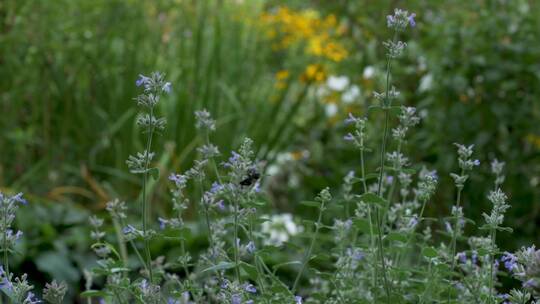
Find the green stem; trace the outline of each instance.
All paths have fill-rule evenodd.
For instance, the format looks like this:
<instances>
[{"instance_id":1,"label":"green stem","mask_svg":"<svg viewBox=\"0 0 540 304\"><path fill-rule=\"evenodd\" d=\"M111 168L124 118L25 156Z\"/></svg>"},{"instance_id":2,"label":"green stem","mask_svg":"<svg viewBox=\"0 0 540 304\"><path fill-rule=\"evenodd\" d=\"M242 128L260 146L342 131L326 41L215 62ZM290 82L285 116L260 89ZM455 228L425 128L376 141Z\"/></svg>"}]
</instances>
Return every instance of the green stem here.
<instances>
[{"instance_id":1,"label":"green stem","mask_svg":"<svg viewBox=\"0 0 540 304\"><path fill-rule=\"evenodd\" d=\"M361 172L361 176L363 189L363 193L367 193L368 190L365 176L365 168L364 151L364 147L363 138L362 136L360 144L361 148L360 150ZM373 231L372 220L372 212L371 205L368 205L369 232L370 242L371 245L370 248L375 248L375 240ZM372 277L372 283L374 287L376 285L377 277L377 272L376 267L373 268Z\"/></svg>"},{"instance_id":2,"label":"green stem","mask_svg":"<svg viewBox=\"0 0 540 304\"><path fill-rule=\"evenodd\" d=\"M321 225L323 212L325 209L325 205L323 200L320 208L317 222L315 225L315 232L312 237L311 240L309 247L303 259L302 265L300 270L296 277L296 278L293 285L292 291L293 295L295 292L300 279L311 257L312 249L313 251L314 244L318 236L319 230Z\"/></svg>"},{"instance_id":3,"label":"green stem","mask_svg":"<svg viewBox=\"0 0 540 304\"><path fill-rule=\"evenodd\" d=\"M493 303L493 294L494 276L493 272L494 256L495 247L496 235L496 230L493 228L491 228L491 247L492 245L490 256L490 269L489 289L490 291L489 296L490 302L488 303Z\"/></svg>"},{"instance_id":4,"label":"green stem","mask_svg":"<svg viewBox=\"0 0 540 304\"><path fill-rule=\"evenodd\" d=\"M128 257L127 250L123 236L120 224L117 219L113 217L113 224L115 231L116 236L118 240L118 244L123 263L123 266L126 267L128 266Z\"/></svg>"},{"instance_id":5,"label":"green stem","mask_svg":"<svg viewBox=\"0 0 540 304\"><path fill-rule=\"evenodd\" d=\"M457 215L457 211L456 209L456 214L454 217L454 227L452 233L451 249L451 253L450 257L452 260L451 274L454 271L455 267L455 256L457 237L457 232L459 223L459 219ZM461 194L463 189L463 185L459 185L456 200L456 208L459 208L461 199ZM448 304L450 301L450 292L448 292L447 301ZM462 169L461 172L461 176L463 176L466 170Z\"/></svg>"},{"instance_id":6,"label":"green stem","mask_svg":"<svg viewBox=\"0 0 540 304\"><path fill-rule=\"evenodd\" d=\"M149 245L149 240L147 236L148 216L149 211L150 213L149 207L147 201L147 188L148 172L150 160L149 156L152 143L152 140L154 131L154 127L152 126L149 131L146 149L146 153L145 168L143 176L143 189L141 205L142 203L142 218L143 228L144 244L144 248L146 259L146 263L150 282L153 283L153 278L152 267L151 262L152 262ZM150 117L153 117L153 108L150 108Z\"/></svg>"},{"instance_id":7,"label":"green stem","mask_svg":"<svg viewBox=\"0 0 540 304\"><path fill-rule=\"evenodd\" d=\"M233 239L234 247L235 271L236 278L239 283L240 281L239 262L239 258L238 237L238 218L239 208L237 199L233 198L234 204L234 241Z\"/></svg>"},{"instance_id":8,"label":"green stem","mask_svg":"<svg viewBox=\"0 0 540 304\"><path fill-rule=\"evenodd\" d=\"M380 161L380 171L379 175L377 195L381 198L382 192L382 184L383 180L386 148L388 133L390 114L389 110L391 105L391 101L389 97L390 83L391 57L387 55L386 91L385 94L386 94L383 105L384 113L385 111L384 123L384 127L383 136L381 144ZM387 303L390 303L390 294L389 285L387 277L386 264L384 258L383 246L382 241L382 230L381 219L379 214L380 210L376 208L376 212L375 216L376 220L376 224L378 228L378 242L379 254L380 262L382 266L384 285L385 290L387 299ZM397 33L394 33L394 42L397 37Z\"/></svg>"}]
</instances>

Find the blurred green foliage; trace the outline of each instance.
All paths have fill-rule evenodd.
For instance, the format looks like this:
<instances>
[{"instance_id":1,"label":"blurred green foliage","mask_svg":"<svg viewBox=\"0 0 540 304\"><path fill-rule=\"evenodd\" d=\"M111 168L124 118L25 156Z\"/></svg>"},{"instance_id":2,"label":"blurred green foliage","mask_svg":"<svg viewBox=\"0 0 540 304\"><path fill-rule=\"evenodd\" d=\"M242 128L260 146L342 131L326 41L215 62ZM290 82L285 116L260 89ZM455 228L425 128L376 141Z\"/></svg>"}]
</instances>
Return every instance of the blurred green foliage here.
<instances>
[{"instance_id":1,"label":"blurred green foliage","mask_svg":"<svg viewBox=\"0 0 540 304\"><path fill-rule=\"evenodd\" d=\"M370 77L362 74L368 66L379 72L384 69L384 53L375 37L384 37L384 17L397 5L416 12L418 25L405 62L396 67L396 80L404 104L417 106L426 116L408 145L422 148L423 154L408 155L413 162L421 161L440 172L441 184L435 204L427 212L433 216L446 216L454 194L449 172L456 170L454 141L475 145L484 170L472 176L474 188L465 188L466 215L475 219L489 206L485 196L492 182L488 177L489 163L495 157L507 163L505 188L513 203L508 220L517 228L511 239L501 239L511 249L526 243L539 242L540 201L540 100L540 3L532 0L428 1L262 1L205 1L65 0L51 1L11 0L0 2L0 188L27 191L33 203L18 219L29 240L21 246L20 268L37 270L75 284L81 280L80 269L90 263L86 223L88 211L100 210L113 196L135 200L138 181L126 173L125 158L142 147L139 131L134 126L136 88L134 84L138 74L157 70L165 72L173 84L173 95L159 106L169 125L158 141L163 156L159 161L164 173L186 169L195 155L193 148L201 139L195 135L193 112L205 107L219 120L214 142L226 153L247 134L259 145L259 156L271 166L280 154L289 153L293 160L267 183L277 209L305 211L293 203L311 197L325 185L340 185L342 176L357 164L357 155L343 143L340 121L349 110L367 114L371 93L382 88L381 75ZM348 49L348 56L339 63L305 53L302 41L277 50L267 35L260 15L274 13L279 6L298 12L315 12L321 20L332 15L345 30L338 41ZM321 83L306 77L309 65L321 65L327 75L347 75L363 92L353 106L338 102L339 110L335 117L324 114L328 104L316 92ZM167 197L167 187L159 182L152 190L161 199ZM280 70L288 72L286 77L275 79ZM376 135L379 129L376 123L370 130ZM192 245L202 241L194 236Z\"/></svg>"}]
</instances>

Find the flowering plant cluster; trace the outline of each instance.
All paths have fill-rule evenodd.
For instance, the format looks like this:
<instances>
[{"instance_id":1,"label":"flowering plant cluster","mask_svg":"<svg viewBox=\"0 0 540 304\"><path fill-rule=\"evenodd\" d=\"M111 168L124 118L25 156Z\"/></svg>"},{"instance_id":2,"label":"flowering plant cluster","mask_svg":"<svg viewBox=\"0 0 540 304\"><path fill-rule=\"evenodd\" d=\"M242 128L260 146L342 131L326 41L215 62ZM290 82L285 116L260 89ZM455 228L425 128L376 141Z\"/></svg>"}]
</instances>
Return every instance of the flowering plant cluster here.
<instances>
[{"instance_id":1,"label":"flowering plant cluster","mask_svg":"<svg viewBox=\"0 0 540 304\"><path fill-rule=\"evenodd\" d=\"M108 218L90 217L92 249L96 257L95 268L85 270L86 290L82 294L90 304L95 299L105 303L193 304L202 303L252 304L259 303L490 303L540 303L540 252L534 245L514 253L501 251L497 246L497 233L512 233L504 224L505 214L510 205L504 190L504 163L494 160L491 164L495 187L485 197L492 205L491 211L483 214L484 222L475 235L465 235L466 226L475 224L466 218L467 210L463 205L463 191L472 170L481 165L474 157L474 147L456 143L458 173L451 173L455 186L455 203L448 208L448 216L440 221L424 216L436 192L439 176L436 171L413 164L406 154L408 136L421 121L415 108L398 105L400 94L392 83L391 65L406 50L407 44L399 39L402 32L416 25L415 14L397 9L386 19L393 38L383 44L386 51L386 84L384 91L373 95L376 105L371 109L382 114L384 123L380 138L370 138L370 118L349 115L343 125L351 130L342 138L358 150L358 166L347 174L340 189L323 188L313 200L300 203L314 211L314 219L301 221L293 214L269 214L264 185L265 164L256 158L253 141L245 137L237 150L225 157L211 139L219 124L206 109L194 112L200 139L193 167L168 175L171 196L168 217L153 217L148 189L151 182L160 178L160 168L153 166L156 152L152 151L154 136L166 128L166 120L157 116L157 104L173 89L163 74L155 72L148 76L141 75L135 84L143 90L135 100L143 110L135 121L146 137L146 148L125 161L131 173L141 176L140 209L116 198L107 203ZM0 193L0 247L4 253L0 274L2 297L9 303L39 303L25 274L17 277L9 271L9 257L22 233L12 230L18 205L26 203L21 194L10 196ZM43 299L49 303L61 303L67 291L66 285L53 281L43 290ZM179 248L177 256L156 256L149 245L157 241L170 243ZM205 235L207 246L200 252L190 249L186 241L192 232ZM499 279L504 270L520 283L520 287L503 293ZM369 157L381 164L370 172L365 160ZM195 210L200 220L193 222L187 217L187 210ZM272 258L284 251L288 259L284 262ZM380 140L377 154L372 154L376 140ZM136 213L141 223L130 222ZM106 230L108 221L115 231Z\"/></svg>"},{"instance_id":2,"label":"flowering plant cluster","mask_svg":"<svg viewBox=\"0 0 540 304\"><path fill-rule=\"evenodd\" d=\"M314 200L301 203L317 210L316 220L297 224L292 214L263 215L265 202L260 185L262 166L254 157L253 142L245 138L237 153L233 151L227 160L221 161L220 149L211 142L211 135L216 129L216 122L207 110L195 111L196 127L201 132L202 144L197 150L200 155L190 170L170 174L173 218L158 218L160 232L146 229L140 230L124 223L126 206L115 200L107 205L113 220L124 226L118 242L130 242L140 261L138 277L131 274L132 266L121 262L122 253L117 255L114 244L101 242L100 222L93 219L96 254L101 257L101 270L92 272L89 277L105 275L107 284L102 291L87 290L86 295L103 297L112 302L136 301L146 303L326 303L431 303L435 302L524 303L538 296L538 252L532 247L515 254L500 252L496 245L496 232L510 230L503 225L505 211L510 207L501 188L504 181L504 163L493 160L492 169L495 176L494 189L486 197L494 206L489 214L484 214L485 224L479 228L487 233L465 238L464 229L469 221L461 204L462 192L471 171L481 163L473 158L473 146L457 144L459 173L451 174L456 186L456 202L450 209L450 216L442 221L442 239L433 238L432 230L437 224L423 215L437 188L438 174L424 167L418 170L404 153L408 134L420 121L415 107L395 106L400 94L391 83L391 63L404 52L407 44L399 40L400 33L416 25L413 15L400 9L386 19L393 38L383 44L387 51L386 87L384 92L373 94L384 117L378 171L368 174L365 161L371 140L366 131L370 126L368 117L357 118L351 114L345 123L353 126L354 130L343 137L358 149L360 155L359 172L351 171L344 179L342 191L336 198L327 187ZM190 207L199 210L202 225L198 226L207 236L208 248L196 257L186 248L185 237L193 229L184 218L184 211ZM176 261L169 261L162 257L152 260L148 252L148 242L157 236L179 242L181 254ZM279 265L272 265L269 254L277 249L286 250L297 235L305 236L298 257ZM500 260L523 285L507 294L497 291ZM161 74L156 74L151 78L142 77L138 84L144 84L145 93L136 100L155 100L154 94L166 90ZM148 173L150 161L154 154L146 150L128 161L134 173ZM138 123L150 134L161 125L151 112L146 123ZM291 279L281 276L280 267L297 272ZM397 113L398 124L391 128L392 113ZM146 256L139 252L136 240L141 240ZM200 195L191 196L188 189L198 189ZM143 204L143 224L146 217Z\"/></svg>"}]
</instances>

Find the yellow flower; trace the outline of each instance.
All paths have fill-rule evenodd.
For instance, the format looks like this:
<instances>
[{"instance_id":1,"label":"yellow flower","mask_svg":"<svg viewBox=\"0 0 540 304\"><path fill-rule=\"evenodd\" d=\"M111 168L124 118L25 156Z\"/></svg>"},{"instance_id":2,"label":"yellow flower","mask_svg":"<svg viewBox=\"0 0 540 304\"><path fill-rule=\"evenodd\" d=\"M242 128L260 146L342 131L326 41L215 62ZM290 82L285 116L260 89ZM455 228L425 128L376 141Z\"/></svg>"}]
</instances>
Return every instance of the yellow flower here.
<instances>
[{"instance_id":1,"label":"yellow flower","mask_svg":"<svg viewBox=\"0 0 540 304\"><path fill-rule=\"evenodd\" d=\"M345 33L346 28L338 23L336 16L331 14L322 19L318 11L310 10L294 11L286 7L280 7L273 13L263 13L260 19L263 26L266 30L266 35L272 42L273 49L277 50L286 49L294 45L300 44L306 54L328 59L333 61L338 62L346 58L348 54L345 47L336 39Z\"/></svg>"},{"instance_id":2,"label":"yellow flower","mask_svg":"<svg viewBox=\"0 0 540 304\"><path fill-rule=\"evenodd\" d=\"M321 64L311 64L306 67L306 68L304 72L301 77L301 80L308 83L311 82L323 82L326 78L326 72L324 68Z\"/></svg>"},{"instance_id":3,"label":"yellow flower","mask_svg":"<svg viewBox=\"0 0 540 304\"><path fill-rule=\"evenodd\" d=\"M275 76L276 81L275 86L277 89L281 89L285 88L287 84L287 80L289 77L289 71L287 70L281 70L277 72Z\"/></svg>"}]
</instances>

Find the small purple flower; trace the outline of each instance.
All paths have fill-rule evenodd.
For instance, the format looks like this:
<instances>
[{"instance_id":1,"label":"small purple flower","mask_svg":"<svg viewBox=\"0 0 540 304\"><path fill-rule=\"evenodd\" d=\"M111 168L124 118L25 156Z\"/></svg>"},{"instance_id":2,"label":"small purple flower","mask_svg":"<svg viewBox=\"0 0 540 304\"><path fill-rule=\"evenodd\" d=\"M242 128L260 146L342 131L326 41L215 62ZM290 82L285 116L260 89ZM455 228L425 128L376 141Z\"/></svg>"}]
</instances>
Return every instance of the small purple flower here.
<instances>
[{"instance_id":1,"label":"small purple flower","mask_svg":"<svg viewBox=\"0 0 540 304\"><path fill-rule=\"evenodd\" d=\"M467 257L465 252L461 252L456 255L459 261L464 264L467 262Z\"/></svg>"},{"instance_id":2,"label":"small purple flower","mask_svg":"<svg viewBox=\"0 0 540 304\"><path fill-rule=\"evenodd\" d=\"M24 301L25 304L37 304L42 302L36 298L35 297L34 293L30 292L29 291Z\"/></svg>"},{"instance_id":3,"label":"small purple flower","mask_svg":"<svg viewBox=\"0 0 540 304\"><path fill-rule=\"evenodd\" d=\"M523 283L523 287L526 288L535 288L537 284L536 283L534 279L530 279L528 280Z\"/></svg>"},{"instance_id":4,"label":"small purple flower","mask_svg":"<svg viewBox=\"0 0 540 304\"><path fill-rule=\"evenodd\" d=\"M253 254L255 252L256 248L255 244L251 241L246 245L246 249L248 253Z\"/></svg>"},{"instance_id":5,"label":"small purple flower","mask_svg":"<svg viewBox=\"0 0 540 304\"><path fill-rule=\"evenodd\" d=\"M510 271L513 271L517 266L517 257L514 255L508 252L505 252L503 256L501 257L501 261L504 262L505 268Z\"/></svg>"},{"instance_id":6,"label":"small purple flower","mask_svg":"<svg viewBox=\"0 0 540 304\"><path fill-rule=\"evenodd\" d=\"M161 230L165 229L168 222L167 220L160 217L158 219L160 228Z\"/></svg>"},{"instance_id":7,"label":"small purple flower","mask_svg":"<svg viewBox=\"0 0 540 304\"><path fill-rule=\"evenodd\" d=\"M346 141L354 141L354 136L350 133L347 134L342 138Z\"/></svg>"},{"instance_id":8,"label":"small purple flower","mask_svg":"<svg viewBox=\"0 0 540 304\"><path fill-rule=\"evenodd\" d=\"M219 200L216 204L217 208L221 211L225 211L226 207L225 209L224 201L223 200Z\"/></svg>"},{"instance_id":9,"label":"small purple flower","mask_svg":"<svg viewBox=\"0 0 540 304\"><path fill-rule=\"evenodd\" d=\"M250 293L254 293L253 294L257 292L257 290L254 285L253 285L249 283L248 283L244 285L244 290Z\"/></svg>"},{"instance_id":10,"label":"small purple flower","mask_svg":"<svg viewBox=\"0 0 540 304\"><path fill-rule=\"evenodd\" d=\"M260 193L261 191L260 182L258 181L254 184L253 189L253 191L256 193Z\"/></svg>"},{"instance_id":11,"label":"small purple flower","mask_svg":"<svg viewBox=\"0 0 540 304\"><path fill-rule=\"evenodd\" d=\"M241 304L241 295L239 294L233 294L231 297L231 304Z\"/></svg>"},{"instance_id":12,"label":"small purple flower","mask_svg":"<svg viewBox=\"0 0 540 304\"><path fill-rule=\"evenodd\" d=\"M480 161L477 159L473 161L473 165L475 166L479 166L480 165Z\"/></svg>"},{"instance_id":13,"label":"small purple flower","mask_svg":"<svg viewBox=\"0 0 540 304\"><path fill-rule=\"evenodd\" d=\"M453 233L453 230L451 224L449 222L445 222L445 228L448 233Z\"/></svg>"},{"instance_id":14,"label":"small purple flower","mask_svg":"<svg viewBox=\"0 0 540 304\"><path fill-rule=\"evenodd\" d=\"M415 19L413 19L417 16L416 15L415 13L411 13L413 14L409 15L408 20L411 27L415 27L416 25Z\"/></svg>"},{"instance_id":15,"label":"small purple flower","mask_svg":"<svg viewBox=\"0 0 540 304\"><path fill-rule=\"evenodd\" d=\"M295 296L295 304L302 304L303 302L303 298L300 296Z\"/></svg>"},{"instance_id":16,"label":"small purple flower","mask_svg":"<svg viewBox=\"0 0 540 304\"><path fill-rule=\"evenodd\" d=\"M167 300L167 304L180 304L182 303L178 300L170 297ZM189 293L188 296L189 298Z\"/></svg>"},{"instance_id":17,"label":"small purple flower","mask_svg":"<svg viewBox=\"0 0 540 304\"><path fill-rule=\"evenodd\" d=\"M20 203L24 205L27 205L27 201L22 197L23 195L23 193L19 193L15 195L11 198L15 201Z\"/></svg>"},{"instance_id":18,"label":"small purple flower","mask_svg":"<svg viewBox=\"0 0 540 304\"><path fill-rule=\"evenodd\" d=\"M216 182L214 182L211 187L210 192L214 194L215 194L222 190L223 188L224 187L220 184Z\"/></svg>"},{"instance_id":19,"label":"small purple flower","mask_svg":"<svg viewBox=\"0 0 540 304\"><path fill-rule=\"evenodd\" d=\"M410 228L415 228L418 223L418 219L416 215L414 216L410 219L408 224Z\"/></svg>"},{"instance_id":20,"label":"small purple flower","mask_svg":"<svg viewBox=\"0 0 540 304\"><path fill-rule=\"evenodd\" d=\"M167 93L170 93L171 91L171 84L170 82L166 82L162 87L162 90Z\"/></svg>"},{"instance_id":21,"label":"small purple flower","mask_svg":"<svg viewBox=\"0 0 540 304\"><path fill-rule=\"evenodd\" d=\"M478 254L476 250L473 250L471 255L471 259L472 263L476 265L478 261Z\"/></svg>"},{"instance_id":22,"label":"small purple flower","mask_svg":"<svg viewBox=\"0 0 540 304\"><path fill-rule=\"evenodd\" d=\"M392 25L395 21L395 17L392 15L387 15L387 23L388 25Z\"/></svg>"},{"instance_id":23,"label":"small purple flower","mask_svg":"<svg viewBox=\"0 0 540 304\"><path fill-rule=\"evenodd\" d=\"M136 231L136 229L131 225L127 225L127 226L123 228L123 233L126 234L130 234Z\"/></svg>"},{"instance_id":24,"label":"small purple flower","mask_svg":"<svg viewBox=\"0 0 540 304\"><path fill-rule=\"evenodd\" d=\"M345 119L345 124L353 124L357 122L358 120L359 119L355 117L352 113L348 113L348 117L349 118Z\"/></svg>"},{"instance_id":25,"label":"small purple flower","mask_svg":"<svg viewBox=\"0 0 540 304\"><path fill-rule=\"evenodd\" d=\"M182 175L173 173L171 174L170 174L168 179L176 184L176 186L181 187L185 186L185 185L187 182L187 177L184 175Z\"/></svg>"},{"instance_id":26,"label":"small purple flower","mask_svg":"<svg viewBox=\"0 0 540 304\"><path fill-rule=\"evenodd\" d=\"M141 74L139 74L139 78L136 81L136 86L139 87L142 85L146 84L150 79L150 78L145 76Z\"/></svg>"},{"instance_id":27,"label":"small purple flower","mask_svg":"<svg viewBox=\"0 0 540 304\"><path fill-rule=\"evenodd\" d=\"M224 279L220 286L222 289L227 289L229 286L229 281L225 279L225 281Z\"/></svg>"}]
</instances>

